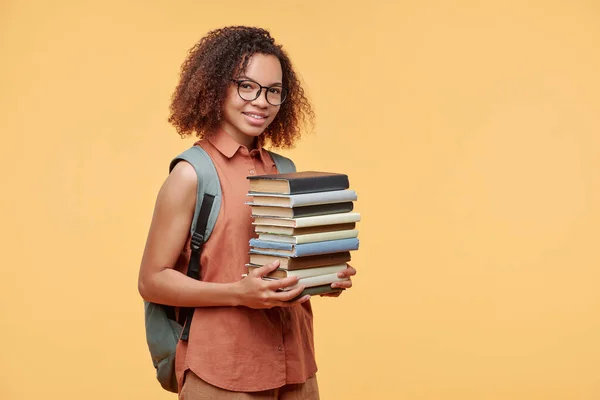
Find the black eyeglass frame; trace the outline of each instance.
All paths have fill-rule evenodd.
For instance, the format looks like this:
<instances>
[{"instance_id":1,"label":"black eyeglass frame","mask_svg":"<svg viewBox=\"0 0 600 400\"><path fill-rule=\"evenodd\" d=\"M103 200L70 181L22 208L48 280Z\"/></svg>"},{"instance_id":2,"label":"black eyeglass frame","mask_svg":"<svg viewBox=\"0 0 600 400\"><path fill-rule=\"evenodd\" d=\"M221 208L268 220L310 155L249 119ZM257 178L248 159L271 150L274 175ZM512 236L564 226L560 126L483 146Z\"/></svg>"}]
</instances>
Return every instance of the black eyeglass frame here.
<instances>
[{"instance_id":1,"label":"black eyeglass frame","mask_svg":"<svg viewBox=\"0 0 600 400\"><path fill-rule=\"evenodd\" d=\"M231 81L237 84L237 89L238 95L242 100L249 101L253 101L259 98L262 93L262 89L266 89L266 94L265 98L268 103L273 106L278 106L284 103L287 98L287 90L282 86L262 86L257 82L251 79L231 79ZM243 97L240 93L240 85L244 82L251 82L259 86L259 89L255 97L251 99L247 99ZM279 104L274 104L270 102L268 96L268 91L272 88L279 88L282 92L282 100Z\"/></svg>"}]
</instances>

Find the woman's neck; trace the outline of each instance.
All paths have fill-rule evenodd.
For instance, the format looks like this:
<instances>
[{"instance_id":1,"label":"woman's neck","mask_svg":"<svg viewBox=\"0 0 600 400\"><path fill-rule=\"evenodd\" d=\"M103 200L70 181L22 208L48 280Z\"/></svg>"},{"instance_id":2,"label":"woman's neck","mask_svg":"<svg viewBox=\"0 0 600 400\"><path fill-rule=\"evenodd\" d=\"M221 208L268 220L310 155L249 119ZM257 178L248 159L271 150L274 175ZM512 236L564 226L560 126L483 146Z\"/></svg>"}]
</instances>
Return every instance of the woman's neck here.
<instances>
[{"instance_id":1,"label":"woman's neck","mask_svg":"<svg viewBox=\"0 0 600 400\"><path fill-rule=\"evenodd\" d=\"M242 133L235 130L232 132L224 127L218 128L222 130L226 133L233 138L236 142L245 147L250 151L256 148L257 138L255 137L245 135Z\"/></svg>"}]
</instances>

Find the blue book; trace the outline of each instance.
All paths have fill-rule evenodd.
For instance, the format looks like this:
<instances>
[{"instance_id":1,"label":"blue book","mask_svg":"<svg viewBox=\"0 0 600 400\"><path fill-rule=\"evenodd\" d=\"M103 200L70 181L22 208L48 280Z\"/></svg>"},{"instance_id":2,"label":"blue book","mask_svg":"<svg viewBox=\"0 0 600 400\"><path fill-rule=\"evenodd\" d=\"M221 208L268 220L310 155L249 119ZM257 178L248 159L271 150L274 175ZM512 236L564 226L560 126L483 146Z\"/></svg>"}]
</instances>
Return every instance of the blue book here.
<instances>
[{"instance_id":1,"label":"blue book","mask_svg":"<svg viewBox=\"0 0 600 400\"><path fill-rule=\"evenodd\" d=\"M268 241L257 239L250 239L250 245L251 247L250 254L259 254L290 257L299 257L348 251L358 250L359 242L359 238L349 238L343 239L317 242L300 244L285 243Z\"/></svg>"}]
</instances>

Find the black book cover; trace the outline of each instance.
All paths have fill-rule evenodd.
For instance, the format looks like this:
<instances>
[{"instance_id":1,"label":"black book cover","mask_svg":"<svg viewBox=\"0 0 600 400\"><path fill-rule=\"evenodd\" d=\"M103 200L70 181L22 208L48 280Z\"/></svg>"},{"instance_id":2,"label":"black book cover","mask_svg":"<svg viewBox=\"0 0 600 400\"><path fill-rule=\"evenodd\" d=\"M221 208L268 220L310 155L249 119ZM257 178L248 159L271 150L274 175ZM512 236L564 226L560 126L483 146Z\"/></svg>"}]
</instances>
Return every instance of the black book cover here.
<instances>
[{"instance_id":1,"label":"black book cover","mask_svg":"<svg viewBox=\"0 0 600 400\"><path fill-rule=\"evenodd\" d=\"M308 217L308 216L325 215L330 214L351 212L353 209L353 202L345 202L341 203L337 203L316 205L299 207L293 207L293 218Z\"/></svg>"},{"instance_id":2,"label":"black book cover","mask_svg":"<svg viewBox=\"0 0 600 400\"><path fill-rule=\"evenodd\" d=\"M289 194L296 194L342 190L349 188L349 180L346 174L312 171L304 171L294 173L253 176L248 177L251 181L258 180L270 180L287 181L289 184Z\"/></svg>"}]
</instances>

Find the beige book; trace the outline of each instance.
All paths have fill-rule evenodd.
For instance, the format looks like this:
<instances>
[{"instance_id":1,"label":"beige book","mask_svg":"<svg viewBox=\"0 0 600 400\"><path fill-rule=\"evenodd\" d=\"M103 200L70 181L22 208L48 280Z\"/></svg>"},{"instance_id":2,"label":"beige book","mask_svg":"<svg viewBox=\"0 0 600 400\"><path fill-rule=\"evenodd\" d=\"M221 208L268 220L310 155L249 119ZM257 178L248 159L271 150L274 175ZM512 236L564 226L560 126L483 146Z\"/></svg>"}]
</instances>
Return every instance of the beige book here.
<instances>
[{"instance_id":1,"label":"beige book","mask_svg":"<svg viewBox=\"0 0 600 400\"><path fill-rule=\"evenodd\" d=\"M259 239L267 241L295 244L311 243L315 242L351 238L358 237L358 230L345 230L343 231L334 231L301 235L296 235L292 236L263 233L259 234Z\"/></svg>"},{"instance_id":2,"label":"beige book","mask_svg":"<svg viewBox=\"0 0 600 400\"><path fill-rule=\"evenodd\" d=\"M323 192L309 193L293 195L268 194L262 193L248 193L248 196L252 199L246 204L260 206L293 207L305 206L321 204L336 203L358 200L355 190L347 190L331 191Z\"/></svg>"},{"instance_id":3,"label":"beige book","mask_svg":"<svg viewBox=\"0 0 600 400\"><path fill-rule=\"evenodd\" d=\"M258 234L264 233L282 235L301 235L334 231L345 230L352 230L356 228L356 223L345 223L347 224L342 224L318 226L301 228L287 227L274 226L266 225L255 225L255 232L260 233Z\"/></svg>"},{"instance_id":4,"label":"beige book","mask_svg":"<svg viewBox=\"0 0 600 400\"><path fill-rule=\"evenodd\" d=\"M300 228L305 227L329 225L356 222L360 221L360 214L356 212L350 212L346 213L323 215L298 218L280 218L256 217L253 223L255 225L265 225L280 226Z\"/></svg>"},{"instance_id":5,"label":"beige book","mask_svg":"<svg viewBox=\"0 0 600 400\"><path fill-rule=\"evenodd\" d=\"M336 253L294 258L261 254L250 254L250 263L256 265L265 265L273 262L276 260L280 260L280 269L295 270L306 268L320 267L345 263L351 261L351 255L349 251Z\"/></svg>"},{"instance_id":6,"label":"beige book","mask_svg":"<svg viewBox=\"0 0 600 400\"><path fill-rule=\"evenodd\" d=\"M288 270L279 268L271 272L265 276L272 278L284 278L289 277L296 276L300 278L337 273L346 269L347 267L347 263L333 265L320 267L307 268L296 270ZM259 265L247 264L248 270L250 272L263 266Z\"/></svg>"},{"instance_id":7,"label":"beige book","mask_svg":"<svg viewBox=\"0 0 600 400\"><path fill-rule=\"evenodd\" d=\"M335 272L331 274L321 275L303 278L299 279L299 281L294 285L286 287L281 289L281 291L287 291L292 290L299 286L309 287L318 286L335 282L348 280L348 278L339 278ZM269 280L275 280L277 279L271 278L266 277L262 279Z\"/></svg>"}]
</instances>

